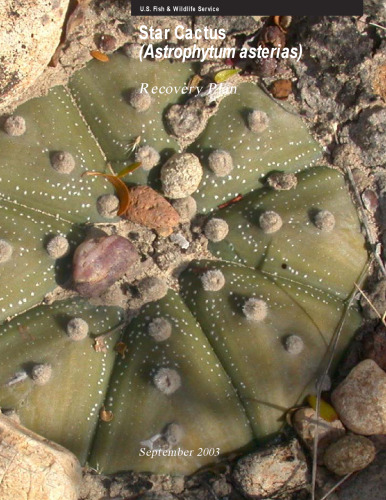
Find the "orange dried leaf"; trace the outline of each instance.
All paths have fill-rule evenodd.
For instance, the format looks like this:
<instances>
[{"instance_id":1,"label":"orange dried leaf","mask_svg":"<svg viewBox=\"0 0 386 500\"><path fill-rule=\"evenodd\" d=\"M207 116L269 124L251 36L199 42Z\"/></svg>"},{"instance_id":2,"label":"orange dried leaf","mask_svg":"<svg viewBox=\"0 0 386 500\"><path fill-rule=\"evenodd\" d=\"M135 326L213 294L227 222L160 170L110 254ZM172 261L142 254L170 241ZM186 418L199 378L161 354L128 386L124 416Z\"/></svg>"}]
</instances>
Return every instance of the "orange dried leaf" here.
<instances>
[{"instance_id":1,"label":"orange dried leaf","mask_svg":"<svg viewBox=\"0 0 386 500\"><path fill-rule=\"evenodd\" d=\"M116 191L117 195L119 199L119 209L117 215L120 216L127 212L130 202L129 190L125 183L118 177L114 175L106 174L99 172L86 172L82 175L94 176L92 175L99 176L106 178L114 187Z\"/></svg>"},{"instance_id":2,"label":"orange dried leaf","mask_svg":"<svg viewBox=\"0 0 386 500\"><path fill-rule=\"evenodd\" d=\"M105 54L97 50L93 50L89 52L91 53L90 54L93 58L98 60L102 62L107 62L109 61L109 57Z\"/></svg>"}]
</instances>

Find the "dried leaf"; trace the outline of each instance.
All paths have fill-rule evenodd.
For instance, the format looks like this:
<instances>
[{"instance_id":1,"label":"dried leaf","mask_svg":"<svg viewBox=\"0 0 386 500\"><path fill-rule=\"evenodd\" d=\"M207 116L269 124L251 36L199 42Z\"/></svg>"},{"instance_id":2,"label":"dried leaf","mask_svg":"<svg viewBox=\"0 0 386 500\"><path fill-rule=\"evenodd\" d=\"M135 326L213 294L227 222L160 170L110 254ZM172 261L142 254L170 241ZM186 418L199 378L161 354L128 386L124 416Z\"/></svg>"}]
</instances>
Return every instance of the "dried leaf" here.
<instances>
[{"instance_id":1,"label":"dried leaf","mask_svg":"<svg viewBox=\"0 0 386 500\"><path fill-rule=\"evenodd\" d=\"M200 75L196 74L194 75L193 75L189 81L187 86L192 89L196 91L197 87L199 84L203 79Z\"/></svg>"},{"instance_id":2,"label":"dried leaf","mask_svg":"<svg viewBox=\"0 0 386 500\"><path fill-rule=\"evenodd\" d=\"M89 52L91 53L90 54L93 58L98 60L102 62L107 62L109 61L109 57L105 54L97 50L93 50Z\"/></svg>"},{"instance_id":3,"label":"dried leaf","mask_svg":"<svg viewBox=\"0 0 386 500\"><path fill-rule=\"evenodd\" d=\"M117 353L121 355L122 359L125 359L127 351L128 351L128 346L123 341L119 341L115 346L114 349Z\"/></svg>"},{"instance_id":4,"label":"dried leaf","mask_svg":"<svg viewBox=\"0 0 386 500\"><path fill-rule=\"evenodd\" d=\"M292 17L290 16L273 16L273 20L274 24L280 28L283 32L286 32L286 29L290 26L292 19Z\"/></svg>"},{"instance_id":5,"label":"dried leaf","mask_svg":"<svg viewBox=\"0 0 386 500\"><path fill-rule=\"evenodd\" d=\"M141 166L142 163L141 162L137 162L132 164L122 169L117 175L118 178L121 178L132 172Z\"/></svg>"},{"instance_id":6,"label":"dried leaf","mask_svg":"<svg viewBox=\"0 0 386 500\"><path fill-rule=\"evenodd\" d=\"M233 76L237 74L242 70L236 68L234 69L225 69L218 72L216 74L214 77L214 81L217 83L222 83L226 81Z\"/></svg>"},{"instance_id":7,"label":"dried leaf","mask_svg":"<svg viewBox=\"0 0 386 500\"><path fill-rule=\"evenodd\" d=\"M100 176L105 178L113 185L115 189L120 202L118 211L117 215L120 216L127 212L130 202L129 190L125 183L118 177L114 175L105 174L100 172L86 172L82 175L93 175Z\"/></svg>"},{"instance_id":8,"label":"dried leaf","mask_svg":"<svg viewBox=\"0 0 386 500\"><path fill-rule=\"evenodd\" d=\"M334 408L324 400L320 399L320 406L319 404L320 412L320 417L324 419L325 421L332 422L338 419L338 416ZM316 410L317 397L314 395L310 395L307 397L307 401L311 407L315 410Z\"/></svg>"}]
</instances>

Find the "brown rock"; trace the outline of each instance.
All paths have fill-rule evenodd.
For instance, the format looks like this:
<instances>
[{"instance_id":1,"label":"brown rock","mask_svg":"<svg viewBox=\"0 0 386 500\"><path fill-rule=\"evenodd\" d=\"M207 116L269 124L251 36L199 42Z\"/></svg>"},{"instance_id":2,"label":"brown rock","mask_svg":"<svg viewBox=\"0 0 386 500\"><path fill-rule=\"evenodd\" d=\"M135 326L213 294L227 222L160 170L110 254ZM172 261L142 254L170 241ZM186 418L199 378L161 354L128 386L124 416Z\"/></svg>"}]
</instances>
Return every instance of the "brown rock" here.
<instances>
[{"instance_id":1,"label":"brown rock","mask_svg":"<svg viewBox=\"0 0 386 500\"><path fill-rule=\"evenodd\" d=\"M101 51L106 52L110 52L115 50L117 45L117 41L115 37L111 35L106 34L102 34L99 38L98 43L98 47Z\"/></svg>"},{"instance_id":2,"label":"brown rock","mask_svg":"<svg viewBox=\"0 0 386 500\"><path fill-rule=\"evenodd\" d=\"M81 478L81 467L75 456L64 448L32 432L8 418L0 415L0 469L1 473L0 490L0 500L78 500Z\"/></svg>"},{"instance_id":3,"label":"brown rock","mask_svg":"<svg viewBox=\"0 0 386 500\"><path fill-rule=\"evenodd\" d=\"M125 216L129 220L133 222L138 223L155 230L163 236L167 236L171 234L173 230L178 224L180 220L178 213L168 201L164 197L148 186L137 186L130 189L130 204Z\"/></svg>"},{"instance_id":4,"label":"brown rock","mask_svg":"<svg viewBox=\"0 0 386 500\"><path fill-rule=\"evenodd\" d=\"M59 42L61 36L63 23L68 6L70 0L57 0L49 2L45 0L35 0L31 2L17 2L16 8L12 0L3 0L0 18L0 57L2 70L0 74L0 106L8 105L18 98L37 78L48 64Z\"/></svg>"},{"instance_id":5,"label":"brown rock","mask_svg":"<svg viewBox=\"0 0 386 500\"><path fill-rule=\"evenodd\" d=\"M309 479L307 464L304 456L297 441L295 439L287 445L283 445L269 448L260 452L249 455L239 460L233 474L233 478L244 494L248 496L259 498L268 498L282 489L290 490L299 488L305 485Z\"/></svg>"},{"instance_id":6,"label":"brown rock","mask_svg":"<svg viewBox=\"0 0 386 500\"><path fill-rule=\"evenodd\" d=\"M138 262L139 256L135 248L131 242L125 238L115 235L86 240L76 249L73 260L73 276L74 286L80 295L87 297L96 297L100 295L125 274L127 270Z\"/></svg>"},{"instance_id":7,"label":"brown rock","mask_svg":"<svg viewBox=\"0 0 386 500\"><path fill-rule=\"evenodd\" d=\"M338 419L332 422L328 422L320 417L317 425L316 412L311 408L301 408L295 412L292 421L294 428L296 432L311 452L314 448L314 440L317 428L318 438L318 463L323 465L323 456L325 451L328 446L339 438L344 436L345 430L341 422Z\"/></svg>"},{"instance_id":8,"label":"brown rock","mask_svg":"<svg viewBox=\"0 0 386 500\"><path fill-rule=\"evenodd\" d=\"M369 435L386 433L386 373L373 361L368 359L361 362L353 369L342 383L336 388L332 394L332 402L343 424L352 431L360 434Z\"/></svg>"},{"instance_id":9,"label":"brown rock","mask_svg":"<svg viewBox=\"0 0 386 500\"><path fill-rule=\"evenodd\" d=\"M287 99L288 97L292 92L292 84L291 80L285 79L279 79L281 80L277 80L271 84L270 89L271 92L274 97L278 99L283 100Z\"/></svg>"},{"instance_id":10,"label":"brown rock","mask_svg":"<svg viewBox=\"0 0 386 500\"><path fill-rule=\"evenodd\" d=\"M376 452L374 444L369 439L362 436L351 435L349 436L345 436L329 446L325 452L324 457L324 464L329 470L337 475L341 476L364 469L366 467L374 460Z\"/></svg>"}]
</instances>

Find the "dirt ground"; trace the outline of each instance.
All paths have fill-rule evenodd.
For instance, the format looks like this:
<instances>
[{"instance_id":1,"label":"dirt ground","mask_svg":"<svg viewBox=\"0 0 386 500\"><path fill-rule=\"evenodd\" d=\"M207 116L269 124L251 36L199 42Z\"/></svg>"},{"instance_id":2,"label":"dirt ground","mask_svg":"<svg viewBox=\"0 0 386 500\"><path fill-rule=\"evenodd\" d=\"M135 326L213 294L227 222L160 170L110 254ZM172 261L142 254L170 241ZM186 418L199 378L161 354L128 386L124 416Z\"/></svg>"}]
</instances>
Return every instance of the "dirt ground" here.
<instances>
[{"instance_id":1,"label":"dirt ground","mask_svg":"<svg viewBox=\"0 0 386 500\"><path fill-rule=\"evenodd\" d=\"M263 76L260 83L266 88L278 77L292 79L293 93L288 100L308 124L314 136L324 146L324 163L343 170L348 176L353 198L358 208L372 261L370 276L364 290L381 315L386 311L386 274L384 266L386 237L386 6L378 1L365 1L365 15L359 18L347 17L293 18L288 31L288 46L303 44L304 52L301 60L280 68L271 76ZM239 17L222 18L206 17L193 19L188 17L162 18L131 18L128 11L128 3L124 0L117 1L97 0L87 7L81 24L68 34L57 67L48 67L40 78L11 106L4 107L2 112L10 112L15 105L32 97L44 94L52 85L65 83L72 73L83 66L90 58L89 50L98 48L101 33L111 35L116 39L116 48L138 40L138 25L143 24L161 26L177 23L224 27L231 33L226 42L230 45L239 43L240 38L257 33L264 24L265 18ZM186 499L233 499L244 498L232 481L232 461L228 460L214 468L203 471L189 478L127 473L108 477L86 470L80 500L141 498ZM386 338L385 329L371 306L359 293L365 321L340 369L338 380L365 357L373 357L382 368L386 369ZM166 276L170 287L176 287L176 269L183 265L184 260L207 254L204 242L197 238L189 256L179 254L174 246L156 242L158 259L142 263L145 274L151 265L156 273ZM309 497L309 484L296 491L284 492L275 498L301 500ZM136 235L143 250L154 245L154 234L145 229ZM189 239L193 231L200 232L199 223L196 228L186 227L184 235ZM334 499L345 500L349 498L342 490ZM293 431L287 428L282 440L293 436ZM380 443L379 454L385 453L385 443ZM133 302L130 306L134 310L141 305Z\"/></svg>"}]
</instances>

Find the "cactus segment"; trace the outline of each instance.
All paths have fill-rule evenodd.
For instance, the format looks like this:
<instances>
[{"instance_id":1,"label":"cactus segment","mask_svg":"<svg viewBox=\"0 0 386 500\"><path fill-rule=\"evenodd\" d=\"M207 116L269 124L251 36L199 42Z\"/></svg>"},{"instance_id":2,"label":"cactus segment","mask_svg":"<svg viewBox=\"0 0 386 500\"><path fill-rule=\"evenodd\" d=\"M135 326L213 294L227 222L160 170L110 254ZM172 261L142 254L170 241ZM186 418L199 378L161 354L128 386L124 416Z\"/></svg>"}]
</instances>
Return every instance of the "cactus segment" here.
<instances>
[{"instance_id":1,"label":"cactus segment","mask_svg":"<svg viewBox=\"0 0 386 500\"><path fill-rule=\"evenodd\" d=\"M234 264L209 261L196 261L183 273L180 280L182 296L186 304L196 318L237 390L256 437L265 438L278 431L281 426L284 413L290 408L301 401L313 388L320 365L335 330L344 318L339 355L360 322L360 316L353 311L346 317L343 302L325 293L276 278L274 282L269 275ZM201 282L201 274L212 269L221 270L225 278L225 286L217 292L205 290ZM254 319L246 312L247 304L253 296L266 304L266 314ZM294 354L286 350L286 339L294 335L300 337L305 345L301 352Z\"/></svg>"},{"instance_id":2,"label":"cactus segment","mask_svg":"<svg viewBox=\"0 0 386 500\"><path fill-rule=\"evenodd\" d=\"M358 280L367 262L367 254L357 214L346 188L343 176L338 171L325 167L317 167L298 174L298 186L288 191L275 191L269 188L252 192L239 202L219 211L216 216L220 217L228 223L229 232L224 241L210 244L211 251L218 257L228 260L232 260L305 285L326 291L344 299L353 291L354 282ZM260 217L268 211L273 211L280 215L283 223L279 230L269 233L262 230ZM322 211L327 211L334 215L336 225L329 231L320 230L315 223L316 216Z\"/></svg>"},{"instance_id":3,"label":"cactus segment","mask_svg":"<svg viewBox=\"0 0 386 500\"><path fill-rule=\"evenodd\" d=\"M199 157L204 168L204 176L201 184L194 196L197 202L199 211L204 213L212 210L219 205L237 196L261 187L262 178L269 172L275 170L284 170L288 172L297 172L314 164L321 155L320 148L310 135L300 118L276 103L254 84L246 83L238 87L237 94L226 97L221 103L218 111L209 121L205 130L189 150ZM227 151L231 155L234 167L230 174L219 178L208 168L208 156L215 150ZM263 111L268 117L268 127L258 134L248 129L248 117L251 111L256 109Z\"/></svg>"},{"instance_id":4,"label":"cactus segment","mask_svg":"<svg viewBox=\"0 0 386 500\"><path fill-rule=\"evenodd\" d=\"M4 262L0 262L0 280L2 284L0 296L0 323L6 319L30 308L41 302L45 294L53 290L57 282L62 282L68 277L71 267L70 258L65 257L55 261L48 253L47 246L52 236L60 235L68 236L70 247L74 248L81 240L82 231L74 227L67 222L18 204L0 199L0 210L2 215L1 226L1 237L12 247L12 255Z\"/></svg>"},{"instance_id":5,"label":"cactus segment","mask_svg":"<svg viewBox=\"0 0 386 500\"><path fill-rule=\"evenodd\" d=\"M253 437L245 414L230 380L224 371L201 329L186 306L175 292L169 290L167 296L157 302L145 305L140 314L130 325L123 338L128 347L126 358L117 360L112 376L105 404L107 410L112 410L114 417L111 422L100 422L91 456L91 465L98 465L105 473L123 469L145 470L161 473L188 474L214 460L213 456L198 456L199 448L220 448L220 454L224 454L247 444ZM140 454L141 447L147 452L152 445L146 442L159 435L154 447L161 445L166 446L164 432L171 423L178 424L183 431L181 441L171 450L194 450L192 456L164 456L152 458ZM157 318L164 318L172 324L171 336L162 341L156 341L149 332L149 326ZM170 371L170 392L164 385L166 370ZM179 378L179 384L175 383L176 371Z\"/></svg>"},{"instance_id":6,"label":"cactus segment","mask_svg":"<svg viewBox=\"0 0 386 500\"><path fill-rule=\"evenodd\" d=\"M146 145L154 148L159 154L168 149L179 150L176 141L169 136L165 129L163 122L163 114L167 106L175 102L180 94L150 94L151 101L148 109L140 109L133 98L133 92L140 90L142 82L149 83L149 92L153 86L170 86L175 87L184 86L192 73L191 65L176 62L172 64L168 61L157 63L145 60L140 63L136 60L130 59L120 53L115 53L106 65L101 65L96 61L92 61L85 68L74 75L70 83L70 89L82 113L99 142L109 161L118 172L125 165L129 163L130 153L136 140L140 135L140 140L136 149ZM146 183L149 172L140 167L127 178L130 183Z\"/></svg>"},{"instance_id":7,"label":"cactus segment","mask_svg":"<svg viewBox=\"0 0 386 500\"><path fill-rule=\"evenodd\" d=\"M0 330L0 350L1 354L0 367L0 407L14 409L20 417L21 423L33 431L66 447L76 454L81 461L85 462L103 401L115 356L112 347L119 333L112 335L106 342L107 352L95 352L91 336L79 341L72 341L66 331L67 324L74 317L82 318L88 323L91 335L100 334L119 324L122 315L117 308L96 308L81 300L70 300L63 302L57 302L53 305L34 308L11 322L2 326ZM33 368L38 364L49 364L52 368L51 378L43 385L38 385L32 380ZM15 376L22 379L17 382Z\"/></svg>"},{"instance_id":8,"label":"cactus segment","mask_svg":"<svg viewBox=\"0 0 386 500\"><path fill-rule=\"evenodd\" d=\"M105 161L95 141L64 88L56 86L47 96L31 100L18 108L17 113L25 118L27 126L26 133L19 137L10 137L0 129L0 179L1 185L0 198L49 214L54 217L73 222L103 221L96 209L96 200L98 196L113 191L111 186L95 178L81 178L81 174L88 170L104 171ZM53 156L59 151L69 152L75 160L75 166L70 173L60 173L52 167Z\"/></svg>"}]
</instances>

